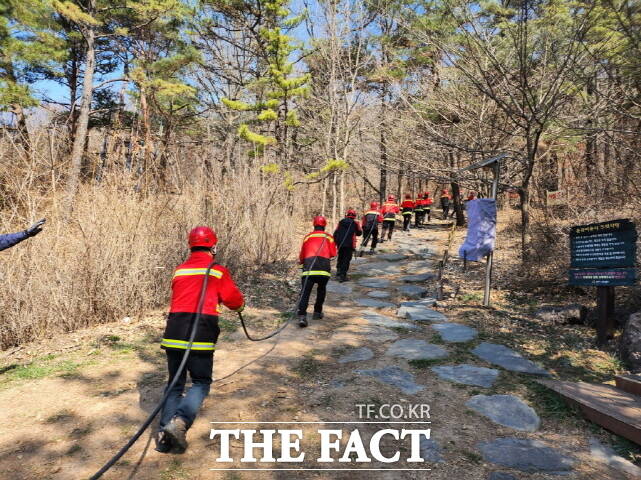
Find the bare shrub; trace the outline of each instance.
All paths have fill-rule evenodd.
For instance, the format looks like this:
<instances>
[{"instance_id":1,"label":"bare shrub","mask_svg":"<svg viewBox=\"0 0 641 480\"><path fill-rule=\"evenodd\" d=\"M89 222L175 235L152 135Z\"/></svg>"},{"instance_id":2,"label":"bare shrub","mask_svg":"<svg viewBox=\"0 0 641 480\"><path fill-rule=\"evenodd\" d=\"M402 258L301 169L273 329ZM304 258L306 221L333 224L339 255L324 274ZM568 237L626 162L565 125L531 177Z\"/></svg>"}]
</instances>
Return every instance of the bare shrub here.
<instances>
[{"instance_id":1,"label":"bare shrub","mask_svg":"<svg viewBox=\"0 0 641 480\"><path fill-rule=\"evenodd\" d=\"M187 256L186 236L189 229L202 224L214 226L219 236L218 260L230 268L237 277L250 274L261 264L286 260L291 253L296 233L290 224L293 211L281 179L262 176L247 169L240 169L232 175L223 178L215 171L216 183L199 170L193 170L178 193L137 193L132 183L116 175L105 178L100 184L90 183L84 185L78 194L70 220L64 223L60 211L63 197L54 191L40 195L32 188L19 188L12 192L13 203L3 211L2 232L15 231L37 216L47 216L48 222L42 234L2 253L0 260L0 347L4 348L61 331L69 331L91 324L110 322L128 315L140 315L146 310L166 305L173 268Z\"/></svg>"}]
</instances>

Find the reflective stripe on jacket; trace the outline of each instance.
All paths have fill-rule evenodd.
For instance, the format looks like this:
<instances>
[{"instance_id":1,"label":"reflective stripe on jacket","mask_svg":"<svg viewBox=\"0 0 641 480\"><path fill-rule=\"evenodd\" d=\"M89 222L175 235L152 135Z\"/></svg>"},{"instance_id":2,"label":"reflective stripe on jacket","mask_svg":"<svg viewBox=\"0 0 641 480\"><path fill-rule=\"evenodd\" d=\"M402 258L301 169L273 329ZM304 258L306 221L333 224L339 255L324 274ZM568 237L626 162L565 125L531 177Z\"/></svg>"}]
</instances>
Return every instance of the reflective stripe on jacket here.
<instances>
[{"instance_id":1,"label":"reflective stripe on jacket","mask_svg":"<svg viewBox=\"0 0 641 480\"><path fill-rule=\"evenodd\" d=\"M302 244L299 256L299 262L302 266L301 276L315 275L331 276L331 264L330 259L337 255L337 249L333 236L321 230L316 230L306 235Z\"/></svg>"},{"instance_id":2,"label":"reflective stripe on jacket","mask_svg":"<svg viewBox=\"0 0 641 480\"><path fill-rule=\"evenodd\" d=\"M162 349L186 350L193 322L196 318L201 291L207 270L213 258L208 252L198 251L192 253L186 261L175 269L172 284L172 293L170 309L165 330L161 344ZM219 334L218 317L221 304L232 310L237 310L244 306L244 298L225 267L216 264L210 270L205 298L196 336L192 348L193 352L213 352Z\"/></svg>"}]
</instances>

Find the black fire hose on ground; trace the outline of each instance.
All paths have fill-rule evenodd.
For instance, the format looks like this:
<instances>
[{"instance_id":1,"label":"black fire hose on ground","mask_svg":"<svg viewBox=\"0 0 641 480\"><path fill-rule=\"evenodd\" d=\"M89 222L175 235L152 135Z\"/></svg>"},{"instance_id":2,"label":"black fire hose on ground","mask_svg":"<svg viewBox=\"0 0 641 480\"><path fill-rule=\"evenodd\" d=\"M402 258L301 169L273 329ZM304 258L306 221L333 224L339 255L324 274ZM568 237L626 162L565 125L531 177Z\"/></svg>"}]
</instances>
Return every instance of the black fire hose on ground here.
<instances>
[{"instance_id":1,"label":"black fire hose on ground","mask_svg":"<svg viewBox=\"0 0 641 480\"><path fill-rule=\"evenodd\" d=\"M213 260L207 268L201 289L196 315L194 319L188 344L178 369L171 382L167 387L161 400L138 430L124 446L97 472L89 480L97 480L113 466L134 444L151 424L156 416L164 406L172 389L178 381L185 367L197 333L199 323L203 308L211 269L216 264Z\"/></svg>"},{"instance_id":2,"label":"black fire hose on ground","mask_svg":"<svg viewBox=\"0 0 641 480\"><path fill-rule=\"evenodd\" d=\"M196 315L194 319L188 344L180 364L171 382L167 387L161 400L143 423L138 430L124 446L89 479L96 480L101 478L135 443L151 424L156 416L164 406L171 390L175 385L180 377L185 367L195 339L206 296L206 292L211 270L216 263L214 259L207 268L201 289ZM237 312L246 337L251 341L257 342L269 339L281 333L289 324L291 319L289 319L281 326L273 332L264 337L256 339L251 337L246 327L244 319L241 312ZM303 284L294 310L298 308L308 279L308 276ZM325 244L326 238L324 238L319 247L316 253L318 254ZM310 267L312 269L316 261L316 258Z\"/></svg>"}]
</instances>

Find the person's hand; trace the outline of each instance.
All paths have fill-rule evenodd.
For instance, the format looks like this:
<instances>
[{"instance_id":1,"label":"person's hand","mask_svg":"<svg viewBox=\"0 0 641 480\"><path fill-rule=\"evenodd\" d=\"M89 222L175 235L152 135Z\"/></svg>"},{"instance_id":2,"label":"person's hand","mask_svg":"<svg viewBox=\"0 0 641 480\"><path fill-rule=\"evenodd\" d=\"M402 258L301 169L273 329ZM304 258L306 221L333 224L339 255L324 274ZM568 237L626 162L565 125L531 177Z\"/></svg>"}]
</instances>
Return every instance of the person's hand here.
<instances>
[{"instance_id":1,"label":"person's hand","mask_svg":"<svg viewBox=\"0 0 641 480\"><path fill-rule=\"evenodd\" d=\"M36 235L42 231L44 223L47 222L45 218L44 218L36 222L24 231L30 237L32 237Z\"/></svg>"},{"instance_id":2,"label":"person's hand","mask_svg":"<svg viewBox=\"0 0 641 480\"><path fill-rule=\"evenodd\" d=\"M243 312L245 308L245 304L244 303L241 307L235 310L236 313L241 313Z\"/></svg>"}]
</instances>

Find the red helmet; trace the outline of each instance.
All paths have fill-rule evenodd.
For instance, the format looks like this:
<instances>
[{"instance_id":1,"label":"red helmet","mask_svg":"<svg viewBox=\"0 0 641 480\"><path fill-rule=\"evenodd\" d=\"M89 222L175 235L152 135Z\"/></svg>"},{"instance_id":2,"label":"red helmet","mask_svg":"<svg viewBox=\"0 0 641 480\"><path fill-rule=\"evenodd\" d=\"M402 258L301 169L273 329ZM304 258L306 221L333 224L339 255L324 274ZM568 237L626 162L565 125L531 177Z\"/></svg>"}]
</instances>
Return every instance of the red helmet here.
<instances>
[{"instance_id":1,"label":"red helmet","mask_svg":"<svg viewBox=\"0 0 641 480\"><path fill-rule=\"evenodd\" d=\"M318 215L314 217L313 222L313 226L316 227L326 227L327 223L326 219L325 217L321 215Z\"/></svg>"},{"instance_id":2,"label":"red helmet","mask_svg":"<svg viewBox=\"0 0 641 480\"><path fill-rule=\"evenodd\" d=\"M447 189L443 189L442 192L442 194L447 194L448 192L448 190Z\"/></svg>"},{"instance_id":3,"label":"red helmet","mask_svg":"<svg viewBox=\"0 0 641 480\"><path fill-rule=\"evenodd\" d=\"M406 200L411 200L411 196L410 194L406 194L405 197Z\"/></svg>"},{"instance_id":4,"label":"red helmet","mask_svg":"<svg viewBox=\"0 0 641 480\"><path fill-rule=\"evenodd\" d=\"M357 214L355 210L353 209L348 209L346 213L346 217L351 218L356 218Z\"/></svg>"},{"instance_id":5,"label":"red helmet","mask_svg":"<svg viewBox=\"0 0 641 480\"><path fill-rule=\"evenodd\" d=\"M417 197L418 199L422 199L423 198L423 194L422 193L418 193Z\"/></svg>"},{"instance_id":6,"label":"red helmet","mask_svg":"<svg viewBox=\"0 0 641 480\"><path fill-rule=\"evenodd\" d=\"M430 193L426 191L425 193L424 191L424 197L427 198L428 198L430 194L428 194Z\"/></svg>"},{"instance_id":7,"label":"red helmet","mask_svg":"<svg viewBox=\"0 0 641 480\"><path fill-rule=\"evenodd\" d=\"M206 247L210 248L216 245L218 240L215 232L211 228L204 226L200 226L191 230L188 237L189 247Z\"/></svg>"},{"instance_id":8,"label":"red helmet","mask_svg":"<svg viewBox=\"0 0 641 480\"><path fill-rule=\"evenodd\" d=\"M396 201L395 200L395 196L391 194L389 195L388 196L387 201L390 202Z\"/></svg>"},{"instance_id":9,"label":"red helmet","mask_svg":"<svg viewBox=\"0 0 641 480\"><path fill-rule=\"evenodd\" d=\"M371 202L370 205L370 209L377 210L379 206L378 202Z\"/></svg>"}]
</instances>

